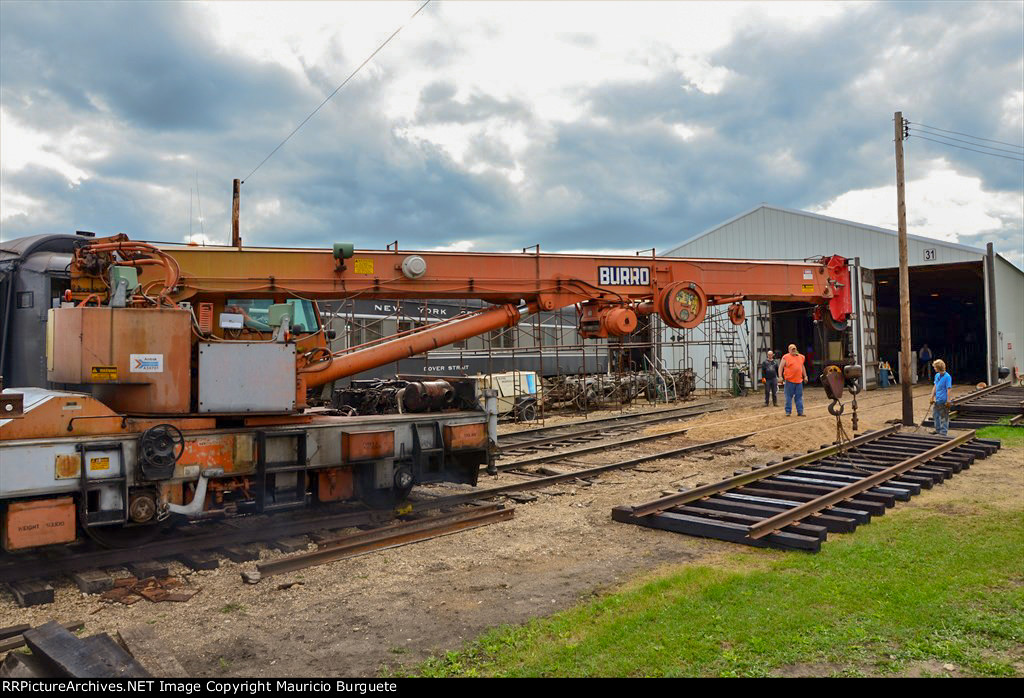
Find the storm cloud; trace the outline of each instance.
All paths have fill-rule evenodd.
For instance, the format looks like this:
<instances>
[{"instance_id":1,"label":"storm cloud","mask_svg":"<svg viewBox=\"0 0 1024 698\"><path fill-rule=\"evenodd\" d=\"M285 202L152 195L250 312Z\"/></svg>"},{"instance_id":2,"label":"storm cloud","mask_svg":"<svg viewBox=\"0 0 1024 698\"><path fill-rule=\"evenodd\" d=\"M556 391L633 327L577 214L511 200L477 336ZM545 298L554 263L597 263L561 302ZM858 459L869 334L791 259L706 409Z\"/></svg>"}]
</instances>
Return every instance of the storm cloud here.
<instances>
[{"instance_id":1,"label":"storm cloud","mask_svg":"<svg viewBox=\"0 0 1024 698\"><path fill-rule=\"evenodd\" d=\"M397 239L404 248L445 246L464 240L475 249L511 250L539 243L545 251L665 249L760 202L823 211L849 193L893 186L892 112L900 108L914 124L906 146L908 191L938 170L979 184L975 198L949 204L986 210L982 223L951 233L967 245L990 242L1019 265L1024 257L1024 168L1018 163L924 141L917 122L1014 143L1024 143L1024 5L1017 3L914 3L792 7L638 3L434 3L243 185L242 232L245 243L320 247L341 239L376 248ZM225 38L225 15L267 12L272 6L227 4L3 2L0 6L0 105L3 111L2 237L83 229L179 242L191 230L219 243L228 241L231 179L245 177L416 6L294 5L295 24L269 21ZM895 201L846 215L876 225L895 226ZM945 216L941 207L913 210L914 233L925 235ZM599 15L605 21L573 21L575 15Z\"/></svg>"}]
</instances>

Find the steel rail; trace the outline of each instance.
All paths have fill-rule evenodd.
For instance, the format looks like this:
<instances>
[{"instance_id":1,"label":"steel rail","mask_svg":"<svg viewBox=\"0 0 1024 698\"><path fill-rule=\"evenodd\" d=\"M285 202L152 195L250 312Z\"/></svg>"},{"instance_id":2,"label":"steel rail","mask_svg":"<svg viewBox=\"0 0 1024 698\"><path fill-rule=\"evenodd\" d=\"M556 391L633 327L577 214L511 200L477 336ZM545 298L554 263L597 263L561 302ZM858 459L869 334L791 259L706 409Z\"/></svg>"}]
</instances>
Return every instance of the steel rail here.
<instances>
[{"instance_id":1,"label":"steel rail","mask_svg":"<svg viewBox=\"0 0 1024 698\"><path fill-rule=\"evenodd\" d=\"M541 456L526 458L496 465L498 472L516 468L560 460L598 451L604 451L626 447L640 443L668 438L685 434L691 427L684 428L655 434L636 437L616 441L612 443L602 443L595 445L566 450ZM482 467L481 472L486 471Z\"/></svg>"},{"instance_id":2,"label":"steel rail","mask_svg":"<svg viewBox=\"0 0 1024 698\"><path fill-rule=\"evenodd\" d=\"M650 417L657 417L685 410L692 410L716 405L712 402L703 402L698 404L652 410L645 412L622 414L592 419L586 418L583 421L556 425L550 425L508 432L498 437L511 437L519 435L528 435L544 433L557 429L575 425L599 425L605 423L609 424L637 418Z\"/></svg>"},{"instance_id":3,"label":"steel rail","mask_svg":"<svg viewBox=\"0 0 1024 698\"><path fill-rule=\"evenodd\" d=\"M688 412L680 414L664 415L653 418L637 415L635 420L610 425L571 430L563 434L557 434L553 433L549 436L532 440L502 444L499 436L499 448L501 452L509 452L571 440L602 432L608 432L667 421L699 416L713 412L724 411L725 407L719 406L695 412ZM549 427L553 430L576 426L576 424ZM505 435L509 437L514 436L519 432L515 432Z\"/></svg>"},{"instance_id":4,"label":"steel rail","mask_svg":"<svg viewBox=\"0 0 1024 698\"><path fill-rule=\"evenodd\" d=\"M975 437L975 431L969 431L964 434L883 470L872 474L860 480L774 516L750 525L748 534L750 538L757 540L786 526L874 487L937 456L961 446Z\"/></svg>"},{"instance_id":5,"label":"steel rail","mask_svg":"<svg viewBox=\"0 0 1024 698\"><path fill-rule=\"evenodd\" d=\"M376 510L367 510L326 515L309 516L294 520L265 522L266 525L250 525L234 530L216 530L206 531L194 536L174 535L173 540L159 540L130 548L91 550L66 557L13 559L0 565L0 582L17 581L32 578L46 578L81 570L112 567L145 560L172 558L203 550L213 550L227 546L255 543L309 533L325 528L338 528L365 525L376 521L393 519L395 514Z\"/></svg>"},{"instance_id":6,"label":"steel rail","mask_svg":"<svg viewBox=\"0 0 1024 698\"><path fill-rule=\"evenodd\" d=\"M693 452L698 452L732 444L750 437L753 432L714 441L701 443L621 461L557 475L541 477L528 481L478 490L462 495L455 495L448 497L441 497L428 503L426 507L418 507L414 502L413 509L423 510L427 508L437 508L451 506L479 499L484 499L512 492L545 487L545 486L592 476L613 470L628 468L650 461L662 459Z\"/></svg>"},{"instance_id":7,"label":"steel rail","mask_svg":"<svg viewBox=\"0 0 1024 698\"><path fill-rule=\"evenodd\" d=\"M482 509L438 516L423 520L390 526L385 529L358 534L333 541L314 551L291 555L277 560L259 563L257 567L260 577L285 573L377 551L389 549L487 525L513 518L515 509L492 505Z\"/></svg>"},{"instance_id":8,"label":"steel rail","mask_svg":"<svg viewBox=\"0 0 1024 698\"><path fill-rule=\"evenodd\" d=\"M814 461L855 448L898 431L898 424L886 428L866 433L843 444L836 445L784 460L776 464L738 475L720 481L630 507L630 511L633 516L639 517L661 512L676 506L690 502L737 487L742 486Z\"/></svg>"},{"instance_id":9,"label":"steel rail","mask_svg":"<svg viewBox=\"0 0 1024 698\"><path fill-rule=\"evenodd\" d=\"M997 392L1013 385L1012 381L1005 381L1007 382L997 383L982 389L973 391L950 401L950 406L954 409L980 397L983 397Z\"/></svg>"}]
</instances>

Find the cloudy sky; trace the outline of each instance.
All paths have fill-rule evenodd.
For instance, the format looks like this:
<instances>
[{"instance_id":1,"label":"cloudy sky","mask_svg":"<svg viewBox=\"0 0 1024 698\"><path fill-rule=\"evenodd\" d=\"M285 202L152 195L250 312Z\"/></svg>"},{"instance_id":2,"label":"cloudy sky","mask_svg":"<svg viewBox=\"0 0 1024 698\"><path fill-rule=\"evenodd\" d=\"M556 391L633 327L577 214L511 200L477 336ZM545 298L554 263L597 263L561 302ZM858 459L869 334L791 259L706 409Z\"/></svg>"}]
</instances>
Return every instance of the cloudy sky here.
<instances>
[{"instance_id":1,"label":"cloudy sky","mask_svg":"<svg viewBox=\"0 0 1024 698\"><path fill-rule=\"evenodd\" d=\"M668 249L697 233L762 202L896 228L892 113L901 108L910 121L1007 143L989 144L1015 160L984 155L912 137L905 145L910 232L979 246L988 240L1020 266L1024 261L1024 166L1018 145L1024 143L1024 2L794 3L432 2L275 155L250 176L262 159L395 29L407 22L420 3L28 3L0 2L0 234L4 237L82 229L162 240L229 241L231 179L247 178L242 188L242 235L247 244L320 246L344 240L375 248L397 239L403 248L509 250L539 243L544 251Z\"/></svg>"}]
</instances>

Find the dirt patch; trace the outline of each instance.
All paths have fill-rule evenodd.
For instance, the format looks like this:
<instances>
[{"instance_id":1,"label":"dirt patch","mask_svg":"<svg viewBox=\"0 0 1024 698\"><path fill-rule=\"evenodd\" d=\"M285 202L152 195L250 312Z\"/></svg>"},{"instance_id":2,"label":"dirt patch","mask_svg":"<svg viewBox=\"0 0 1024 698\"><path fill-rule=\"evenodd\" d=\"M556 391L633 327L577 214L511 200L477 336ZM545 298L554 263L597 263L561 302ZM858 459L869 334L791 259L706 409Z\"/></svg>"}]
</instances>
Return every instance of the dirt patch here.
<instances>
[{"instance_id":1,"label":"dirt patch","mask_svg":"<svg viewBox=\"0 0 1024 698\"><path fill-rule=\"evenodd\" d=\"M828 663L802 663L783 667L772 672L774 676L785 678L803 678L830 677L841 673L844 668L840 665Z\"/></svg>"},{"instance_id":2,"label":"dirt patch","mask_svg":"<svg viewBox=\"0 0 1024 698\"><path fill-rule=\"evenodd\" d=\"M910 663L897 676L911 678L934 677L953 677L959 675L956 666L952 664L935 661L918 661Z\"/></svg>"},{"instance_id":3,"label":"dirt patch","mask_svg":"<svg viewBox=\"0 0 1024 698\"><path fill-rule=\"evenodd\" d=\"M384 666L414 665L434 653L454 649L491 627L546 615L625 582L684 563L713 563L739 548L730 544L615 523L609 517L613 506L649 500L665 490L718 480L742 469L831 442L836 427L818 390L807 396L807 418L785 417L780 409L764 409L761 396L724 400L727 410L684 422L693 428L688 434L574 459L575 463L595 465L762 429L742 447L716 452L709 461L697 456L646 462L641 470L613 471L596 478L593 484L567 483L544 488L535 502L517 505L513 520L414 545L376 553L276 577L255 586L243 585L239 572L253 565L224 562L219 570L192 573L176 563L171 571L200 592L185 604L139 602L131 606L103 605L96 596L84 596L69 582L56 583L56 604L19 610L8 592L0 592L0 626L83 619L90 634L148 622L191 674L198 676L344 676L372 674ZM1018 507L1024 476L1020 452L1004 451L901 506L933 507L938 515L956 515L937 508ZM886 420L899 416L899 393L871 393L861 397L862 430L884 426ZM482 487L520 481L515 475L506 474L481 480ZM424 487L422 496L465 490L457 488ZM749 550L752 560L782 553ZM835 673L835 668L808 664L824 674ZM302 582L282 591L279 583ZM281 554L263 550L264 560Z\"/></svg>"}]
</instances>

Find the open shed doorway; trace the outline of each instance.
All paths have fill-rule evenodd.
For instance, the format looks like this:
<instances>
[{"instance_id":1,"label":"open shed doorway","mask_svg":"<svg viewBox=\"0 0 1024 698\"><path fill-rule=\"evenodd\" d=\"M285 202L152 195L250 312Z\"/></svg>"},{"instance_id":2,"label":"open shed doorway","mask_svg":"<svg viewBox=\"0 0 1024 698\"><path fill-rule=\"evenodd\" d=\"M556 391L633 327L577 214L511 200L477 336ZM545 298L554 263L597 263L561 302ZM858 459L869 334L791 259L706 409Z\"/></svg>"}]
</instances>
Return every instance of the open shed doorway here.
<instances>
[{"instance_id":1,"label":"open shed doorway","mask_svg":"<svg viewBox=\"0 0 1024 698\"><path fill-rule=\"evenodd\" d=\"M918 352L923 344L928 343L934 358L944 360L955 384L971 384L986 381L987 345L983 267L981 261L955 264L910 267L911 344L913 352ZM900 341L899 326L899 295L898 268L875 270L878 316L878 346L880 360L888 361L896 368ZM919 380L928 380L919 361Z\"/></svg>"},{"instance_id":2,"label":"open shed doorway","mask_svg":"<svg viewBox=\"0 0 1024 698\"><path fill-rule=\"evenodd\" d=\"M816 326L813 320L814 307L802 302L786 302L772 301L771 306L771 327L773 346L777 358L787 351L790 344L795 344L799 352L804 355L809 380L816 383L826 364L830 362L843 364L846 358L852 354L850 330L837 331L827 322Z\"/></svg>"}]
</instances>

